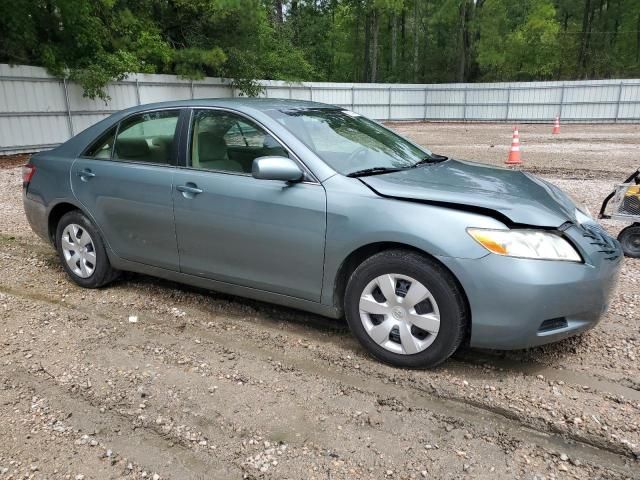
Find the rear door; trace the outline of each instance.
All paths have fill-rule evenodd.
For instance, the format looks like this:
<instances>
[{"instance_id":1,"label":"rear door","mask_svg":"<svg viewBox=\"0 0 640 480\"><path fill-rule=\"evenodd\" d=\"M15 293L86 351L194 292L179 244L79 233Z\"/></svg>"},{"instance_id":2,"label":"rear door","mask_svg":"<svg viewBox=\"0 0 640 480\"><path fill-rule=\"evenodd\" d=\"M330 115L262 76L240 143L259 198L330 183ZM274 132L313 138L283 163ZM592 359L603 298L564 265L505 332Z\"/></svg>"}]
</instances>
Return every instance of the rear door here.
<instances>
[{"instance_id":1,"label":"rear door","mask_svg":"<svg viewBox=\"0 0 640 480\"><path fill-rule=\"evenodd\" d=\"M322 185L312 180L294 184L278 181L254 179L250 174L253 158L266 155L289 155L288 151L260 126L246 117L230 112L212 109L194 111L188 142L187 168L176 169L174 199L176 226L182 272L230 283L315 301L320 300L323 271L326 218L326 194Z\"/></svg>"},{"instance_id":2,"label":"rear door","mask_svg":"<svg viewBox=\"0 0 640 480\"><path fill-rule=\"evenodd\" d=\"M176 132L181 111L178 108L140 113L128 117L92 145L72 166L71 181L74 194L94 219L114 253L124 259L173 270L179 270L179 265L173 213L172 178L175 168L178 149Z\"/></svg>"}]
</instances>

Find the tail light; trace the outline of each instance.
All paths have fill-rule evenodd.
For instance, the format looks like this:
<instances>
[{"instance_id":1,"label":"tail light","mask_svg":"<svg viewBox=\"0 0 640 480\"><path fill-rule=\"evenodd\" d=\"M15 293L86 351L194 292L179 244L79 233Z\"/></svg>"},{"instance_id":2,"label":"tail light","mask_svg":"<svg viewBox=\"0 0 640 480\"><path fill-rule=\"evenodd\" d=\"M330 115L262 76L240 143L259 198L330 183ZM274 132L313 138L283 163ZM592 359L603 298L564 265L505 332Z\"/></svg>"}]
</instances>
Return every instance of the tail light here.
<instances>
[{"instance_id":1,"label":"tail light","mask_svg":"<svg viewBox=\"0 0 640 480\"><path fill-rule=\"evenodd\" d=\"M27 164L22 166L22 171L23 187L24 187L28 186L32 179L36 171L36 167L35 166L30 164Z\"/></svg>"}]
</instances>

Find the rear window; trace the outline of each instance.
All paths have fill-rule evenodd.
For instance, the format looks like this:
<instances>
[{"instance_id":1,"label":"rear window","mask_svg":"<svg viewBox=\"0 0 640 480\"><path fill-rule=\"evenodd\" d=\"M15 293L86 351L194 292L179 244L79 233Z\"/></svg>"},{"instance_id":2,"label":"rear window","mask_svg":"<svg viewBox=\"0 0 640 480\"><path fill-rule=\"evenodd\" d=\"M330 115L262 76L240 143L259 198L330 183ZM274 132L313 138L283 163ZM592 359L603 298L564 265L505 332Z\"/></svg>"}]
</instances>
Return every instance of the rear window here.
<instances>
[{"instance_id":1,"label":"rear window","mask_svg":"<svg viewBox=\"0 0 640 480\"><path fill-rule=\"evenodd\" d=\"M163 164L171 164L175 155L174 142L180 110L172 109L173 110L158 111L141 113L127 118L101 135L83 152L82 157L111 160L133 161Z\"/></svg>"},{"instance_id":2,"label":"rear window","mask_svg":"<svg viewBox=\"0 0 640 480\"><path fill-rule=\"evenodd\" d=\"M122 121L115 142L115 147L112 159L164 164L172 164L173 146L177 123L180 111L178 110L147 112L132 116Z\"/></svg>"},{"instance_id":3,"label":"rear window","mask_svg":"<svg viewBox=\"0 0 640 480\"><path fill-rule=\"evenodd\" d=\"M81 156L99 159L109 159L111 158L115 136L117 126L114 126L98 138Z\"/></svg>"}]
</instances>

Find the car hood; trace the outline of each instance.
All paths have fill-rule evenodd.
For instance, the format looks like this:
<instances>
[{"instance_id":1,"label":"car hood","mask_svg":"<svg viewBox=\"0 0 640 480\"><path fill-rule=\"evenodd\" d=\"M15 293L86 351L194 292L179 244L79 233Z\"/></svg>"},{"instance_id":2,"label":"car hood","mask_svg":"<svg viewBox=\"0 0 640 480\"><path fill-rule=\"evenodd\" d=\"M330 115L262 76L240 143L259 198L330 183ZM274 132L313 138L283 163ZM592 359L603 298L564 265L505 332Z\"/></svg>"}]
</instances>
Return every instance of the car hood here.
<instances>
[{"instance_id":1,"label":"car hood","mask_svg":"<svg viewBox=\"0 0 640 480\"><path fill-rule=\"evenodd\" d=\"M576 222L576 206L560 189L545 181L525 172L490 166L474 162L455 160L447 160L442 162L422 165L418 167L380 175L361 177L359 179L381 196L410 200L423 201L441 204L494 211L516 224L546 227L558 227L568 221Z\"/></svg>"}]
</instances>

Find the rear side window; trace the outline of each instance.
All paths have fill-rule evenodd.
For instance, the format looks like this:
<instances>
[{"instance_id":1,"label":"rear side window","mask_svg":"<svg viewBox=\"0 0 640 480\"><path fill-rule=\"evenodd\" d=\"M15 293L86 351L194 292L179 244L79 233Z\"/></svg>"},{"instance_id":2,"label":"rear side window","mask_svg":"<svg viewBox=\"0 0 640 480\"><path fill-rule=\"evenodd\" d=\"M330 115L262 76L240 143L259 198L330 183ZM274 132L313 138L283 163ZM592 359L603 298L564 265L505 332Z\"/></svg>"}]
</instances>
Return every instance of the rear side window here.
<instances>
[{"instance_id":1,"label":"rear side window","mask_svg":"<svg viewBox=\"0 0 640 480\"><path fill-rule=\"evenodd\" d=\"M176 128L180 110L169 110L148 112L132 116L121 122L114 148L113 159L118 160L133 161L163 164L172 164L173 147L175 139Z\"/></svg>"},{"instance_id":2,"label":"rear side window","mask_svg":"<svg viewBox=\"0 0 640 480\"><path fill-rule=\"evenodd\" d=\"M102 135L84 152L82 156L100 159L110 159L111 157L116 131L116 127L114 126Z\"/></svg>"}]
</instances>

